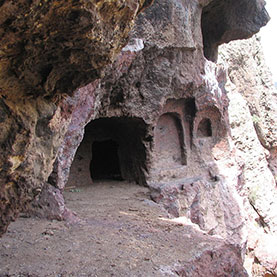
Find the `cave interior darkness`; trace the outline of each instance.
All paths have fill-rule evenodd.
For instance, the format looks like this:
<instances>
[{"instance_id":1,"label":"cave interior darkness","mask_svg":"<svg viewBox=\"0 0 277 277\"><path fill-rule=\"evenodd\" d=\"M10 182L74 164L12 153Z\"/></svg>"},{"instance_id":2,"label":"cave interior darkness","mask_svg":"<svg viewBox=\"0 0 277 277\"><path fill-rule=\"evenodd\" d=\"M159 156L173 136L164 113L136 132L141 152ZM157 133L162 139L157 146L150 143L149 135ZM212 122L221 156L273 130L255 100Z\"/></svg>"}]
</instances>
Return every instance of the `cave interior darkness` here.
<instances>
[{"instance_id":1,"label":"cave interior darkness","mask_svg":"<svg viewBox=\"0 0 277 277\"><path fill-rule=\"evenodd\" d=\"M212 137L212 127L211 120L207 118L203 118L199 124L197 132L197 137L203 138L206 137Z\"/></svg>"},{"instance_id":2,"label":"cave interior darkness","mask_svg":"<svg viewBox=\"0 0 277 277\"><path fill-rule=\"evenodd\" d=\"M118 144L116 141L109 139L110 140L98 141L94 141L92 144L92 158L90 164L90 173L92 180L108 179L117 180L122 180L119 158L118 153Z\"/></svg>"},{"instance_id":3,"label":"cave interior darkness","mask_svg":"<svg viewBox=\"0 0 277 277\"><path fill-rule=\"evenodd\" d=\"M87 155L90 161L89 168L92 180L123 180L134 181L139 184L143 185L145 184L146 160L146 151L144 143L146 132L146 125L143 120L138 118L124 117L112 117L110 118L102 118L91 121L85 128L84 142L87 147L82 152L82 156ZM89 147L91 151L88 150Z\"/></svg>"}]
</instances>

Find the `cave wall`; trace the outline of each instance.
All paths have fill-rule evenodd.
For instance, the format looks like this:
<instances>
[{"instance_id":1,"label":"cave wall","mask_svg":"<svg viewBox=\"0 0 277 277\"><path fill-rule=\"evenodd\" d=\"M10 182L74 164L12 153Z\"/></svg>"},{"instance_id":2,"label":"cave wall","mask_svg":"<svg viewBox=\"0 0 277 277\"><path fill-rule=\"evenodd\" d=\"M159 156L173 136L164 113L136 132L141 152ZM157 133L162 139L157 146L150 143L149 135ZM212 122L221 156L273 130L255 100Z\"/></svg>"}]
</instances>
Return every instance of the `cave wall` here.
<instances>
[{"instance_id":1,"label":"cave wall","mask_svg":"<svg viewBox=\"0 0 277 277\"><path fill-rule=\"evenodd\" d=\"M92 90L96 98L95 113L91 119L130 116L140 118L148 125L145 146L147 158L146 166L149 170L145 171L146 183L150 188L152 199L164 206L170 216L184 216L210 235L220 235L234 245L239 245L242 254L247 253L247 259L253 268L249 268L249 273L257 267L257 255L264 268L270 268L257 250L265 240L256 238L255 231L261 239L263 232L268 232L268 227L262 225L261 219L249 201L252 195L244 176L244 166L232 133L232 114L230 110L233 104L229 88L224 87L229 78L232 69L240 68L240 62L233 65L217 64L207 61L203 55L203 48L201 28L202 8L192 1L157 1L146 12L138 17L135 27L131 34L129 43L123 50L114 63L106 68L104 76L97 87ZM170 115L175 127L168 128L176 134L172 145L177 144L177 154L184 160L177 165L167 164L168 160L161 162L155 152L160 147L156 136L160 120L165 115ZM198 135L202 120L209 120L211 129L208 136ZM262 26L268 18L261 1L254 8L261 11ZM241 32L248 38L250 29L244 24L240 24ZM272 202L272 190L267 190L265 198ZM272 224L271 232L275 228L274 217L267 220ZM241 102L236 102L237 107L241 107L241 111L246 111ZM228 34L236 34L235 23ZM266 180L267 171L263 171L260 178ZM242 44L237 46L237 51L241 51ZM214 44L216 50L221 41ZM255 256L251 249L256 249ZM261 226L250 229L257 224ZM245 195L241 193L243 186ZM269 182L273 185L271 176ZM241 116L240 121L245 117Z\"/></svg>"},{"instance_id":2,"label":"cave wall","mask_svg":"<svg viewBox=\"0 0 277 277\"><path fill-rule=\"evenodd\" d=\"M241 214L242 204L235 189L240 175L239 165L235 161L234 153L235 149L230 136L228 113L226 108L229 100L224 85L227 79L225 69L205 59L203 49L201 18L203 17L203 7L206 3L191 1L171 1L161 0L155 2L146 12L138 17L135 27L131 34L129 43L122 51L115 62L107 67L103 78L94 86L90 89L90 93L95 95L94 110L91 120L104 118L129 116L140 118L148 125L145 146L147 159L146 184L158 190L163 186L166 190L170 188L169 182L176 182L174 189L178 192L174 200L166 204L171 213L177 215L185 214L191 218L198 214L194 222L198 222L202 228L212 233L219 234L225 233L230 239L236 232L239 243L246 240L235 230L243 229L243 216L231 216ZM165 170L155 170L155 148L157 144L155 140L155 131L160 118L164 114L174 112L183 135L179 134L180 148L180 155L186 156L187 161L181 163L179 168L173 169L165 166ZM197 135L199 124L207 117L211 122L212 136L203 138ZM66 160L63 153L70 153L72 159L77 148L64 144L58 158L60 166ZM180 194L180 188L183 181L183 187L195 183L195 202L188 199L189 192L185 190ZM255 10L260 12L261 17L268 18L261 2L252 1L251 6L255 5ZM57 181L56 186L62 188L66 185L67 176ZM216 199L221 199L219 206L214 208L209 208ZM195 106L192 110L186 103L195 98ZM206 187L210 188L209 201L205 201ZM220 220L211 214L221 213ZM85 123L80 123L80 129L84 128ZM192 212L192 207L198 206L197 210ZM201 209L209 211L205 214L201 213ZM248 16L240 11L240 16ZM244 27L242 23L239 27L242 31ZM266 22L261 21L259 27ZM167 195L175 193L167 191ZM53 175L59 176L54 170ZM164 202L170 200L164 197ZM225 201L230 204L224 206ZM235 28L236 24L230 29Z\"/></svg>"},{"instance_id":3,"label":"cave wall","mask_svg":"<svg viewBox=\"0 0 277 277\"><path fill-rule=\"evenodd\" d=\"M75 157L71 165L70 172L67 183L67 188L71 188L74 189L74 188L86 185L90 185L92 182L92 180L90 172L90 164L92 156L92 139L88 136L84 136L84 137L76 152Z\"/></svg>"},{"instance_id":4,"label":"cave wall","mask_svg":"<svg viewBox=\"0 0 277 277\"><path fill-rule=\"evenodd\" d=\"M0 63L1 127L0 184L1 205L0 233L4 233L8 225L28 203L38 195L53 169L53 165L71 120L72 113L78 109L79 104L74 103L68 96L79 87L99 78L105 66L113 61L116 55L127 42L128 33L133 25L136 15L152 2L143 0L113 1L0 1Z\"/></svg>"}]
</instances>

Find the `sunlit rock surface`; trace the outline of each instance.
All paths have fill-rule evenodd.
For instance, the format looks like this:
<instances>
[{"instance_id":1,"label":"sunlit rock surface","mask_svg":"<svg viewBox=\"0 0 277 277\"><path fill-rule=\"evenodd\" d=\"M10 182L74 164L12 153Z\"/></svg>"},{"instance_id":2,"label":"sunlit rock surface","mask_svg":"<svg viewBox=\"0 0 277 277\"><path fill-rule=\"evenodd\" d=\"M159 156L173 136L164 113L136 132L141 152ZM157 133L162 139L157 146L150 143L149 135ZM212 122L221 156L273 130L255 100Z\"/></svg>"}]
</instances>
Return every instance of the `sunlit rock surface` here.
<instances>
[{"instance_id":1,"label":"sunlit rock surface","mask_svg":"<svg viewBox=\"0 0 277 277\"><path fill-rule=\"evenodd\" d=\"M241 168L241 173L238 184L238 191L240 195L244 200L244 208L248 217L246 226L248 230L248 257L259 261L253 268L254 276L259 276L263 274L267 271L276 274L276 258L277 252L276 247L272 247L268 242L271 241L273 246L276 244L275 240L277 229L277 208L276 165L277 119L277 92L272 80L271 74L265 63L259 36L254 36L253 38L242 41L232 42L219 48L219 62L227 67L229 79L226 86L230 103L228 108L232 139L236 147L236 155L239 161Z\"/></svg>"}]
</instances>

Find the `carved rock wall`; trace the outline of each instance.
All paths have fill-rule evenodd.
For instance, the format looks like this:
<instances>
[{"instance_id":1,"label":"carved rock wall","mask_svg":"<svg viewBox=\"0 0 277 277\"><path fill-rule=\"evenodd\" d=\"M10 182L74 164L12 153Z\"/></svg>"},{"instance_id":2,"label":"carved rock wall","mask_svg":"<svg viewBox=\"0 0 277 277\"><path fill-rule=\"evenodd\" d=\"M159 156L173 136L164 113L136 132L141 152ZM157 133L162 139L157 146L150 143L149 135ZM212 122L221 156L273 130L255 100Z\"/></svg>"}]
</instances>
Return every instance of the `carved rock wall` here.
<instances>
[{"instance_id":1,"label":"carved rock wall","mask_svg":"<svg viewBox=\"0 0 277 277\"><path fill-rule=\"evenodd\" d=\"M202 7L192 1L171 1L159 0L138 18L129 43L123 50L115 62L106 69L104 76L98 84L87 91L95 97L93 107L92 124L100 119L107 120L121 117L140 118L145 122L146 132L141 139L146 157L142 173L151 191L152 199L164 205L170 216L185 216L210 235L219 234L233 244L238 245L242 252L246 251L247 233L246 223L248 216L239 193L239 189L242 173L242 165L236 153L236 148L232 140L228 111L229 100L224 86L227 80L225 68L204 59L201 29ZM64 188L69 174L69 168L78 144L73 147L69 144L64 144L58 157L57 164L59 168L66 168L66 174L53 184L57 187ZM84 120L78 127L83 128L87 124ZM52 176L62 176L54 170ZM65 153L69 153L71 158L67 159ZM263 13L265 9L257 3ZM80 135L76 141L82 140ZM65 161L66 167L62 166Z\"/></svg>"},{"instance_id":2,"label":"carved rock wall","mask_svg":"<svg viewBox=\"0 0 277 277\"><path fill-rule=\"evenodd\" d=\"M239 264L246 250L258 249L259 241L248 235L259 214L260 232L275 230L272 197L269 190L263 195L268 201L266 206L250 198L248 181L258 175L246 175L252 171L248 164L253 157L251 152L245 157L245 149L236 143L246 133L239 133L240 129L229 128L238 121L230 109L234 103L247 105L242 101L235 102L236 91L224 85L229 81L225 67L209 61L205 58L215 61L219 44L235 39L250 37L269 20L262 0L227 1L158 0L138 17L127 46L127 35L138 12L153 1L77 1L61 2L51 1L14 4L8 1L1 1L1 72L0 79L1 97L0 101L1 111L0 123L4 131L1 135L1 214L0 231L4 232L9 222L13 219L29 200L36 198L33 204L34 209L51 218L65 219L73 215L65 207L62 193L70 174L70 168L76 153L78 159L85 144L93 146L93 142L114 141L118 148L118 158L121 177L149 186L153 200L164 205L169 217L185 216L193 224L197 224L207 235L218 235L238 249L236 256ZM269 128L272 117L266 114L266 109L261 109L267 123L255 126L262 130L259 135L273 154L267 157L274 172L274 139L269 138L274 131ZM247 120L249 114L245 108L240 118L247 126L255 143L249 148L257 146L257 139ZM267 161L262 147L258 159L262 161L257 169L261 174L267 174ZM87 166L86 179L96 166L86 157ZM206 258L198 260L199 271L206 260L214 255L208 253ZM228 72L234 84L236 76L230 65ZM264 267L274 272L270 264L266 259ZM78 171L78 162L74 162L72 172ZM274 181L271 175L268 180L273 189ZM257 250L254 254L257 259L263 255ZM254 243L246 249L247 240ZM189 275L182 269L179 273L184 276ZM13 19L13 13L22 15ZM84 143L77 149L85 135ZM246 274L240 269L241 277ZM77 88L90 82L86 87ZM264 93L261 99L266 102Z\"/></svg>"}]
</instances>

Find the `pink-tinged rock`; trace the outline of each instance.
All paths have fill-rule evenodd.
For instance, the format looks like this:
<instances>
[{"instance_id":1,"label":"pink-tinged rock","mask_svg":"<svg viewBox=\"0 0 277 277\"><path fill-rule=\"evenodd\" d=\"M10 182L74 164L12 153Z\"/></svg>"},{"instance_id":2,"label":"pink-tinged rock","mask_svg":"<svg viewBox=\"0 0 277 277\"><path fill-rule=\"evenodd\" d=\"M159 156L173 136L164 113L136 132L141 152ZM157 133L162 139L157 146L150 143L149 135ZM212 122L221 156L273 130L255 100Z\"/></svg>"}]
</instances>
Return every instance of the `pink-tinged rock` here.
<instances>
[{"instance_id":1,"label":"pink-tinged rock","mask_svg":"<svg viewBox=\"0 0 277 277\"><path fill-rule=\"evenodd\" d=\"M253 267L248 270L256 276L262 276L257 268L261 267L263 274L267 271L274 272L276 256L271 246L275 244L273 238L277 231L277 215L276 158L277 126L276 122L277 114L277 99L276 88L274 88L271 74L266 66L262 51L260 38L255 36L248 40L234 42L220 47L220 63L228 67L229 78L225 87L228 92L228 96L230 101L228 106L232 140L235 148L235 156L241 172L238 179L237 185L237 189L243 202L243 208L246 220L245 224L248 240L248 259L252 259ZM256 249L259 257L256 256ZM272 245L268 242L272 240Z\"/></svg>"},{"instance_id":2,"label":"pink-tinged rock","mask_svg":"<svg viewBox=\"0 0 277 277\"><path fill-rule=\"evenodd\" d=\"M70 110L70 121L67 132L61 145L56 159L54 163L53 170L48 180L50 184L61 191L61 196L63 199L62 192L68 180L71 166L77 150L84 136L84 127L96 116L95 107L99 107L99 99L97 99L97 90L100 85L100 81L97 80L84 87L77 90L72 97L68 97L62 101L63 109L66 110ZM116 74L120 75L126 72L136 55L136 52L142 49L132 49L132 42L130 47L127 45L119 55L115 62L115 65L117 69ZM59 209L51 210L52 205L45 205L44 210L51 209L43 214L47 218L55 217L57 219L63 218L63 209ZM64 200L61 199L55 204L64 206ZM71 213L71 211L67 210L67 215ZM51 187L46 185L45 190ZM51 194L51 189L50 189L49 194ZM45 200L48 197L44 196ZM36 213L34 209L32 212ZM141 43L139 46L142 47Z\"/></svg>"},{"instance_id":3,"label":"pink-tinged rock","mask_svg":"<svg viewBox=\"0 0 277 277\"><path fill-rule=\"evenodd\" d=\"M255 249L254 254L256 258L262 267L264 267L265 271L269 272L275 276L277 276L277 239L276 235L264 234L258 241L257 246Z\"/></svg>"},{"instance_id":4,"label":"pink-tinged rock","mask_svg":"<svg viewBox=\"0 0 277 277\"><path fill-rule=\"evenodd\" d=\"M151 198L156 202L163 205L169 214L171 216L175 217L184 216L190 219L194 223L198 225L201 229L212 235L216 234L227 239L234 244L241 245L242 249L245 242L245 235L243 231L244 221L240 206L237 200L235 191L227 188L225 183L219 180L213 182L197 178L187 178L189 179L184 179L161 183L150 183Z\"/></svg>"},{"instance_id":5,"label":"pink-tinged rock","mask_svg":"<svg viewBox=\"0 0 277 277\"><path fill-rule=\"evenodd\" d=\"M82 221L75 212L72 211L67 208L65 208L63 213L62 216L63 220L67 222L66 223L71 225L79 223Z\"/></svg>"},{"instance_id":6,"label":"pink-tinged rock","mask_svg":"<svg viewBox=\"0 0 277 277\"><path fill-rule=\"evenodd\" d=\"M229 245L224 245L216 249L204 251L199 257L193 257L190 262L188 262L179 266L176 271L178 276L187 277L205 277L209 276L214 277L232 276L241 277L247 277L248 275L243 266L241 258L239 252L233 247Z\"/></svg>"},{"instance_id":7,"label":"pink-tinged rock","mask_svg":"<svg viewBox=\"0 0 277 277\"><path fill-rule=\"evenodd\" d=\"M116 56L127 43L128 36L138 13L150 5L152 1L135 0L121 1L55 1L7 1L0 1L0 51L1 55L0 64L0 127L1 131L0 140L1 147L0 160L0 214L0 235L6 231L7 227L37 194L42 188L51 173L58 149L61 145L71 119L72 112L70 103L66 107L62 100L73 93L76 89L100 78L105 66L113 62Z\"/></svg>"},{"instance_id":8,"label":"pink-tinged rock","mask_svg":"<svg viewBox=\"0 0 277 277\"><path fill-rule=\"evenodd\" d=\"M38 201L33 202L35 213L37 216L44 217L51 219L63 220L63 215L65 211L65 205L63 196L60 190L50 185L45 185L43 188Z\"/></svg>"},{"instance_id":9,"label":"pink-tinged rock","mask_svg":"<svg viewBox=\"0 0 277 277\"><path fill-rule=\"evenodd\" d=\"M275 179L276 187L277 185L277 148L274 148L270 150L270 153L268 158L269 166L270 169Z\"/></svg>"},{"instance_id":10,"label":"pink-tinged rock","mask_svg":"<svg viewBox=\"0 0 277 277\"><path fill-rule=\"evenodd\" d=\"M98 80L80 89L75 92L74 96L70 97L63 101L63 105L68 108L70 107L72 114L70 123L68 127L67 133L65 135L64 140L59 150L58 155L54 164L54 168L52 173L49 179L50 183L56 187L62 190L67 182L70 170L71 165L76 151L79 145L83 138L84 131L84 127L91 119L94 115L95 101L95 91L99 84L99 80Z\"/></svg>"}]
</instances>

